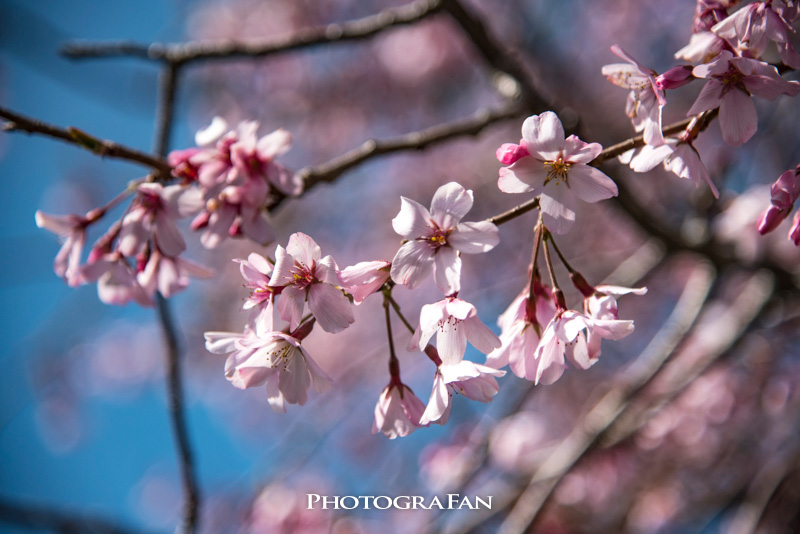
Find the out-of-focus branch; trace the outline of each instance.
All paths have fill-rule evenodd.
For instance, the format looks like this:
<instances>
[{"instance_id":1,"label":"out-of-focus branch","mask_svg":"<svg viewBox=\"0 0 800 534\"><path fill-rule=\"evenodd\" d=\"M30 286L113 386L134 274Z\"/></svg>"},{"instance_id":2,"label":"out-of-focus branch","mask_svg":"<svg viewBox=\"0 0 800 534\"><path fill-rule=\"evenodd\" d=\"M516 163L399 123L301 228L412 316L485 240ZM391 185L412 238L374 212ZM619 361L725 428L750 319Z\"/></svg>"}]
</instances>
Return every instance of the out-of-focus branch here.
<instances>
[{"instance_id":1,"label":"out-of-focus branch","mask_svg":"<svg viewBox=\"0 0 800 534\"><path fill-rule=\"evenodd\" d=\"M198 531L201 501L196 475L192 449L188 432L184 407L184 396L182 384L181 362L182 350L178 341L177 330L172 317L167 299L157 293L157 311L164 335L167 352L166 356L168 409L173 429L180 467L184 497L183 512L179 532L183 534L193 534ZM154 150L162 157L166 156L174 115L174 105L178 79L178 67L175 63L163 66L159 80L158 103L154 140Z\"/></svg>"},{"instance_id":2,"label":"out-of-focus branch","mask_svg":"<svg viewBox=\"0 0 800 534\"><path fill-rule=\"evenodd\" d=\"M0 522L40 531L56 532L66 534L80 533L85 534L144 534L102 518L71 512L66 512L50 508L12 502L5 499L0 499Z\"/></svg>"},{"instance_id":3,"label":"out-of-focus branch","mask_svg":"<svg viewBox=\"0 0 800 534\"><path fill-rule=\"evenodd\" d=\"M527 73L523 63L516 55L499 43L490 33L484 25L480 18L472 14L463 6L459 0L442 0L442 7L459 25L487 62L495 69L511 77L519 84L521 100L526 111L537 113L550 109L547 102L542 98Z\"/></svg>"},{"instance_id":4,"label":"out-of-focus branch","mask_svg":"<svg viewBox=\"0 0 800 534\"><path fill-rule=\"evenodd\" d=\"M497 110L481 110L471 117L437 125L415 132L384 140L368 140L358 147L320 165L307 167L297 171L304 183L304 190L309 190L324 182L333 182L345 172L362 163L375 157L401 151L422 150L434 145L460 137L477 135L490 125L501 121L519 116L522 112L518 105L510 104ZM285 197L279 197L267 207L272 210L283 201Z\"/></svg>"},{"instance_id":5,"label":"out-of-focus branch","mask_svg":"<svg viewBox=\"0 0 800 534\"><path fill-rule=\"evenodd\" d=\"M63 54L75 59L127 56L136 57L176 65L205 60L212 60L253 57L263 57L278 53L296 50L317 45L366 39L394 26L413 24L441 10L441 0L417 0L406 5L388 9L374 15L351 21L330 24L325 26L301 29L285 36L259 43L225 42L191 42L176 44L142 44L130 42L95 43L70 43L64 47Z\"/></svg>"},{"instance_id":6,"label":"out-of-focus branch","mask_svg":"<svg viewBox=\"0 0 800 534\"><path fill-rule=\"evenodd\" d=\"M62 140L90 151L102 157L107 157L125 160L137 163L153 169L163 176L169 176L171 169L165 160L108 140L102 140L73 127L65 129L45 123L41 121L23 116L4 108L0 108L0 117L5 118L9 121L2 124L2 130L8 132L18 131L42 135Z\"/></svg>"},{"instance_id":7,"label":"out-of-focus branch","mask_svg":"<svg viewBox=\"0 0 800 534\"><path fill-rule=\"evenodd\" d=\"M526 202L516 206L500 214L488 218L485 220L496 225L500 225L510 221L526 213L539 207L539 198L537 197Z\"/></svg>"}]
</instances>

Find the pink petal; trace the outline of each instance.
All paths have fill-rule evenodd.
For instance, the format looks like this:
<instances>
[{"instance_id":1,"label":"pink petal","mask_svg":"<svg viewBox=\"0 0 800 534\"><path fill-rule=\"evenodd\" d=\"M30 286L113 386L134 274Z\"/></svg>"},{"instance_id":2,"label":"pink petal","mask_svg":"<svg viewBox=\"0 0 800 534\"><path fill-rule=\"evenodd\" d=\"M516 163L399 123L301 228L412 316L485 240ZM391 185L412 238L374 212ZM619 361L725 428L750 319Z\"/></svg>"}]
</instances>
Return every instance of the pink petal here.
<instances>
[{"instance_id":1,"label":"pink petal","mask_svg":"<svg viewBox=\"0 0 800 534\"><path fill-rule=\"evenodd\" d=\"M286 251L297 261L309 268L313 263L318 262L321 258L321 249L311 237L298 231L290 236Z\"/></svg>"},{"instance_id":2,"label":"pink petal","mask_svg":"<svg viewBox=\"0 0 800 534\"><path fill-rule=\"evenodd\" d=\"M262 245L266 245L274 240L274 235L267 219L266 213L259 208L254 208L246 206L242 206L241 220L242 228L242 232L251 240Z\"/></svg>"},{"instance_id":3,"label":"pink petal","mask_svg":"<svg viewBox=\"0 0 800 534\"><path fill-rule=\"evenodd\" d=\"M286 153L291 148L291 134L286 129L280 128L260 138L256 145L259 157L263 160L271 160L276 156Z\"/></svg>"},{"instance_id":4,"label":"pink petal","mask_svg":"<svg viewBox=\"0 0 800 534\"><path fill-rule=\"evenodd\" d=\"M453 232L448 236L447 241L450 246L463 253L473 254L487 252L495 247L499 242L499 232L497 228L493 223L486 221L460 223Z\"/></svg>"},{"instance_id":5,"label":"pink petal","mask_svg":"<svg viewBox=\"0 0 800 534\"><path fill-rule=\"evenodd\" d=\"M467 341L465 334L460 327L463 325L451 319L440 325L437 337L437 349L442 360L443 365L454 365L461 362L466 351Z\"/></svg>"},{"instance_id":6,"label":"pink petal","mask_svg":"<svg viewBox=\"0 0 800 534\"><path fill-rule=\"evenodd\" d=\"M290 271L294 268L294 259L281 245L277 245L275 253L275 263L273 271L267 286L274 287L286 286L294 282L294 278Z\"/></svg>"},{"instance_id":7,"label":"pink petal","mask_svg":"<svg viewBox=\"0 0 800 534\"><path fill-rule=\"evenodd\" d=\"M186 244L181 234L174 221L163 211L159 211L156 216L155 231L155 236L158 247L165 256L172 257L177 256L186 249Z\"/></svg>"},{"instance_id":8,"label":"pink petal","mask_svg":"<svg viewBox=\"0 0 800 534\"><path fill-rule=\"evenodd\" d=\"M541 161L531 158L523 158L510 167L504 167L499 170L498 188L503 192L508 193L523 193L532 192L535 196L541 193L548 172Z\"/></svg>"},{"instance_id":9,"label":"pink petal","mask_svg":"<svg viewBox=\"0 0 800 534\"><path fill-rule=\"evenodd\" d=\"M464 320L461 326L464 330L465 337L474 347L483 353L487 354L501 346L500 338L490 329L475 315Z\"/></svg>"},{"instance_id":10,"label":"pink petal","mask_svg":"<svg viewBox=\"0 0 800 534\"><path fill-rule=\"evenodd\" d=\"M425 410L420 419L420 425L426 425L431 423L446 424L451 410L450 400L450 394L444 381L441 375L437 372L434 378L432 393Z\"/></svg>"},{"instance_id":11,"label":"pink petal","mask_svg":"<svg viewBox=\"0 0 800 534\"><path fill-rule=\"evenodd\" d=\"M279 374L279 388L286 402L290 404L295 404L304 405L308 397L307 392L311 384L310 374L305 359L298 349L293 356L289 357L285 368Z\"/></svg>"},{"instance_id":12,"label":"pink petal","mask_svg":"<svg viewBox=\"0 0 800 534\"><path fill-rule=\"evenodd\" d=\"M280 373L273 373L268 378L266 382L266 387L269 403L274 412L279 413L283 413L286 411L285 406L285 400L279 388L279 377Z\"/></svg>"},{"instance_id":13,"label":"pink petal","mask_svg":"<svg viewBox=\"0 0 800 534\"><path fill-rule=\"evenodd\" d=\"M448 304L446 300L442 300L432 304L424 305L421 310L419 326L412 340L412 344L409 349L423 350L432 336L439 328L439 322L447 317L446 309Z\"/></svg>"},{"instance_id":14,"label":"pink petal","mask_svg":"<svg viewBox=\"0 0 800 534\"><path fill-rule=\"evenodd\" d=\"M413 241L409 241L403 244L396 254L392 261L391 272L391 276L395 283L404 285L411 289L418 287L421 282L427 278L433 268L434 252L432 248L425 242Z\"/></svg>"},{"instance_id":15,"label":"pink petal","mask_svg":"<svg viewBox=\"0 0 800 534\"><path fill-rule=\"evenodd\" d=\"M583 201L591 203L617 196L618 192L616 184L607 176L599 170L593 167L585 165L575 165L569 171L569 182L572 193Z\"/></svg>"},{"instance_id":16,"label":"pink petal","mask_svg":"<svg viewBox=\"0 0 800 534\"><path fill-rule=\"evenodd\" d=\"M431 227L430 219L431 215L425 207L415 201L401 196L401 209L397 216L392 220L392 225L396 233L408 239L413 239L427 235Z\"/></svg>"},{"instance_id":17,"label":"pink petal","mask_svg":"<svg viewBox=\"0 0 800 534\"><path fill-rule=\"evenodd\" d=\"M606 77L609 82L619 87L629 89L640 89L650 84L650 80L648 76L644 74L635 66L628 64L608 64L601 68L602 75Z\"/></svg>"},{"instance_id":18,"label":"pink petal","mask_svg":"<svg viewBox=\"0 0 800 534\"><path fill-rule=\"evenodd\" d=\"M199 146L211 146L229 130L228 126L226 121L222 117L215 116L207 127L198 131L195 136L195 143Z\"/></svg>"},{"instance_id":19,"label":"pink petal","mask_svg":"<svg viewBox=\"0 0 800 534\"><path fill-rule=\"evenodd\" d=\"M330 333L336 333L342 331L355 321L351 303L340 290L331 285L323 283L316 283L311 285L308 294L308 301L310 309L322 329Z\"/></svg>"},{"instance_id":20,"label":"pink petal","mask_svg":"<svg viewBox=\"0 0 800 534\"><path fill-rule=\"evenodd\" d=\"M646 145L642 147L630 161L630 168L636 172L648 172L663 162L673 151L674 147L670 144L665 144L655 147L651 145Z\"/></svg>"},{"instance_id":21,"label":"pink petal","mask_svg":"<svg viewBox=\"0 0 800 534\"><path fill-rule=\"evenodd\" d=\"M434 280L437 286L446 296L451 295L460 291L461 260L457 251L453 248L448 246L444 246L439 248L434 256L433 269Z\"/></svg>"},{"instance_id":22,"label":"pink petal","mask_svg":"<svg viewBox=\"0 0 800 534\"><path fill-rule=\"evenodd\" d=\"M713 109L720 106L722 95L723 86L717 79L710 79L704 86L690 109L687 113L687 116L695 115L701 112ZM739 92L735 89L729 92Z\"/></svg>"},{"instance_id":23,"label":"pink petal","mask_svg":"<svg viewBox=\"0 0 800 534\"><path fill-rule=\"evenodd\" d=\"M598 143L587 143L581 140L576 135L570 135L565 141L565 145L563 157L565 161L575 164L587 164L596 158L602 151L602 146Z\"/></svg>"},{"instance_id":24,"label":"pink petal","mask_svg":"<svg viewBox=\"0 0 800 534\"><path fill-rule=\"evenodd\" d=\"M305 302L305 291L294 287L285 287L279 297L277 307L279 315L282 319L290 323L290 328L293 330L299 326L301 320Z\"/></svg>"},{"instance_id":25,"label":"pink petal","mask_svg":"<svg viewBox=\"0 0 800 534\"><path fill-rule=\"evenodd\" d=\"M542 214L544 223L549 230L557 234L564 234L568 232L575 220L576 215L573 206L574 202L572 194L566 186L562 185L549 188L547 192L542 194L540 198L540 207Z\"/></svg>"},{"instance_id":26,"label":"pink petal","mask_svg":"<svg viewBox=\"0 0 800 534\"><path fill-rule=\"evenodd\" d=\"M719 116L723 139L731 145L738 146L749 140L757 130L757 115L755 106L750 96L737 89L732 89L722 96Z\"/></svg>"},{"instance_id":27,"label":"pink petal","mask_svg":"<svg viewBox=\"0 0 800 534\"><path fill-rule=\"evenodd\" d=\"M545 161L555 161L565 146L565 136L562 124L555 113L548 111L538 115L530 116L524 121L522 129L522 135L527 148L531 155Z\"/></svg>"},{"instance_id":28,"label":"pink petal","mask_svg":"<svg viewBox=\"0 0 800 534\"><path fill-rule=\"evenodd\" d=\"M440 187L439 187L433 197L430 211L431 217L442 230L446 230L455 227L471 208L473 204L473 194L471 190L467 190L462 186L455 182L450 182Z\"/></svg>"}]
</instances>

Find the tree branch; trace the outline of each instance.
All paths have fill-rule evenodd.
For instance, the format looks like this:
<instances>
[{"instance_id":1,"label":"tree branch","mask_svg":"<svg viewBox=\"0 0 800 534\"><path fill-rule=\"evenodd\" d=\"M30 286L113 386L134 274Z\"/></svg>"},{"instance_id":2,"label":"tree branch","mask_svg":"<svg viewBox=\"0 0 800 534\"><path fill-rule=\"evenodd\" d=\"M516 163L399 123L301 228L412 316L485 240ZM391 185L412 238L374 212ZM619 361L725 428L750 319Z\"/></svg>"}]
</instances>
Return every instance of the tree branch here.
<instances>
[{"instance_id":1,"label":"tree branch","mask_svg":"<svg viewBox=\"0 0 800 534\"><path fill-rule=\"evenodd\" d=\"M0 499L0 522L15 525L19 527L33 529L37 531L44 530L66 534L82 533L87 534L143 534L103 518L95 517L86 514L77 514L44 507L12 502L5 499Z\"/></svg>"},{"instance_id":2,"label":"tree branch","mask_svg":"<svg viewBox=\"0 0 800 534\"><path fill-rule=\"evenodd\" d=\"M36 119L29 118L7 109L0 107L0 117L9 120L2 125L1 130L8 132L19 131L47 136L61 140L88 150L99 156L130 161L153 169L162 177L169 176L171 169L165 160L108 140L102 140L73 127L65 129L45 123Z\"/></svg>"},{"instance_id":3,"label":"tree branch","mask_svg":"<svg viewBox=\"0 0 800 534\"><path fill-rule=\"evenodd\" d=\"M182 352L177 336L177 330L171 315L167 299L157 293L157 311L164 335L167 352L167 390L169 411L178 454L184 495L184 508L179 533L193 534L198 531L201 499L196 477L192 449L188 432L184 407L184 397L182 385L181 360ZM175 95L177 91L178 73L178 65L170 63L164 66L159 80L158 103L154 141L154 150L162 157L166 156L173 120Z\"/></svg>"},{"instance_id":4,"label":"tree branch","mask_svg":"<svg viewBox=\"0 0 800 534\"><path fill-rule=\"evenodd\" d=\"M62 51L64 55L76 59L129 56L176 65L205 60L212 60L253 57L264 57L275 54L323 44L329 44L366 39L394 26L413 24L441 10L441 0L417 0L409 4L395 8L387 9L377 14L356 20L330 24L325 26L301 29L286 36L259 43L223 42L192 42L173 44L142 44L131 42L93 43L71 43L66 45Z\"/></svg>"}]
</instances>

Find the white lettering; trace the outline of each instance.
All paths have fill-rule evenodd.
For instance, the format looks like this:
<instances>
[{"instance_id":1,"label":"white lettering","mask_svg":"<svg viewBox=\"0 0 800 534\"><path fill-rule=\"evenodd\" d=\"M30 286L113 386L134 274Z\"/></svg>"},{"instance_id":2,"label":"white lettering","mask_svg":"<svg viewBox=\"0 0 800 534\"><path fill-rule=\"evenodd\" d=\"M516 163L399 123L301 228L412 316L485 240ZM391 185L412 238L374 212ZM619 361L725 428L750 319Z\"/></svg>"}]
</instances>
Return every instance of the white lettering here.
<instances>
[{"instance_id":1,"label":"white lettering","mask_svg":"<svg viewBox=\"0 0 800 534\"><path fill-rule=\"evenodd\" d=\"M316 494L307 494L308 500L308 505L307 509L313 509L313 504L314 502L318 502L320 499L320 495Z\"/></svg>"},{"instance_id":2,"label":"white lettering","mask_svg":"<svg viewBox=\"0 0 800 534\"><path fill-rule=\"evenodd\" d=\"M478 503L482 504L485 508L491 510L492 506L492 496L488 496L488 503L479 497L476 496L476 509L478 505Z\"/></svg>"}]
</instances>

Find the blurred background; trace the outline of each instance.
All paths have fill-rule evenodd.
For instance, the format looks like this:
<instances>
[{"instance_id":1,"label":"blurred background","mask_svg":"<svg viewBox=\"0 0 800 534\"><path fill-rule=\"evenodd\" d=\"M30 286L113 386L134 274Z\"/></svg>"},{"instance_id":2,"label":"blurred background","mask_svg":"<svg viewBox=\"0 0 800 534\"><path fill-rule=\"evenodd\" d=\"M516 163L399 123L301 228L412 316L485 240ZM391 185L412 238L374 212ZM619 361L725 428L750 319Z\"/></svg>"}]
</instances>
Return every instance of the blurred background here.
<instances>
[{"instance_id":1,"label":"blurred background","mask_svg":"<svg viewBox=\"0 0 800 534\"><path fill-rule=\"evenodd\" d=\"M356 324L335 337L316 330L303 345L335 382L332 390L280 415L271 412L263 389L237 390L223 376L224 358L204 351L204 330L241 330L248 316L239 309L247 294L233 259L275 250L236 240L208 252L190 235L188 257L217 269L211 282L197 281L171 301L186 350L185 381L188 423L204 500L202 532L495 532L506 512L484 519L463 511L305 511L305 494L350 495L495 495L498 503L518 495L605 393L650 363L669 358L659 375L625 405L625 414L559 482L535 524L538 532L792 532L800 530L797 462L800 371L797 292L785 278L742 266L760 262L782 272L796 271L800 255L780 231L760 238L754 223L770 201L767 184L798 163L797 101L783 97L772 103L758 101L760 132L740 149L723 145L716 122L696 142L722 198L660 169L639 176L613 161L604 167L648 218L689 248L713 241L734 261L711 264L705 256L662 245L615 203L581 204L576 228L557 242L569 260L593 284L608 282L649 287L647 296L623 298L619 317L636 319L636 333L619 342L605 342L599 363L586 372L570 368L555 385L534 387L510 374L500 380L501 391L488 406L457 397L450 422L393 441L370 433L374 406L387 380L388 353L379 297L356 308ZM15 133L0 135L0 167L7 193L0 197L2 336L0 387L0 500L108 518L137 532L172 532L180 516L181 486L165 400L164 350L154 310L101 305L92 284L71 290L51 272L58 240L34 225L34 212L83 213L110 200L144 170L46 138ZM295 142L281 162L294 169L324 162L370 139L400 135L502 105L499 80L452 18L442 12L412 26L396 28L364 41L316 47L265 58L197 64L184 69L170 148L192 147L194 133L214 118L261 121L261 135L284 126ZM68 60L58 53L63 43L78 39L176 42L199 39L265 40L302 28L367 16L403 2L338 0L146 0L135 4L7 0L0 5L0 101L5 108L147 151L152 147L158 66L135 58ZM655 0L531 1L474 0L465 3L509 49L516 49L540 92L553 103L566 127L581 129L583 139L609 145L635 135L624 112L626 92L606 82L600 66L621 61L608 50L615 42L660 73L677 63L671 55L689 41L696 2L688 0L667 4ZM341 267L372 259L391 259L400 243L390 224L404 195L428 206L436 187L454 180L475 191L475 205L466 220L482 220L528 199L498 191L495 149L520 138L521 117L427 150L374 159L295 200L286 201L271 218L281 245L295 232L309 233ZM527 283L535 213L501 226L501 245L487 254L464 257L461 297L476 305L481 319L497 332L496 319ZM434 368L422 354L403 351L411 336L394 321L403 379L423 401L428 400ZM419 290L393 292L413 323L421 306L440 298L431 280ZM664 124L682 119L701 87L698 82L669 93ZM22 527L0 523L0 532L30 532ZM581 296L567 290L568 303L577 308ZM470 348L466 357L482 364L484 356Z\"/></svg>"}]
</instances>

